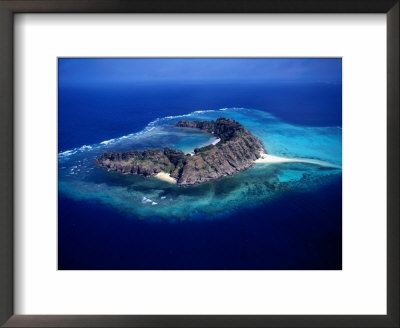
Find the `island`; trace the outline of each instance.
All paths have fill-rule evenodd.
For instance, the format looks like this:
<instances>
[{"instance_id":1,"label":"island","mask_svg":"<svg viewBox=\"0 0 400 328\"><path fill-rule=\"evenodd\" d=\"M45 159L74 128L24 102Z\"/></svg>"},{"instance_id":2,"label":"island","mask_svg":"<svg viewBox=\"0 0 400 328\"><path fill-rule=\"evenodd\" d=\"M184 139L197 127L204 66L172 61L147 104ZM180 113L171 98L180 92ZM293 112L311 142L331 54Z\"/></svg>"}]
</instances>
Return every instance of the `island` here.
<instances>
[{"instance_id":1,"label":"island","mask_svg":"<svg viewBox=\"0 0 400 328\"><path fill-rule=\"evenodd\" d=\"M101 155L94 163L99 167L124 174L130 174L141 175L146 177L153 176L175 183L181 186L187 186L197 184L231 175L250 168L266 151L261 141L249 132L245 127L235 120L221 117L214 121L204 121L198 120L192 121L184 120L177 122L176 127L201 129L216 136L220 140L213 144L194 149L193 154L185 154L181 151L169 148L159 149L149 149L142 151L134 150L122 152L107 152Z\"/></svg>"}]
</instances>

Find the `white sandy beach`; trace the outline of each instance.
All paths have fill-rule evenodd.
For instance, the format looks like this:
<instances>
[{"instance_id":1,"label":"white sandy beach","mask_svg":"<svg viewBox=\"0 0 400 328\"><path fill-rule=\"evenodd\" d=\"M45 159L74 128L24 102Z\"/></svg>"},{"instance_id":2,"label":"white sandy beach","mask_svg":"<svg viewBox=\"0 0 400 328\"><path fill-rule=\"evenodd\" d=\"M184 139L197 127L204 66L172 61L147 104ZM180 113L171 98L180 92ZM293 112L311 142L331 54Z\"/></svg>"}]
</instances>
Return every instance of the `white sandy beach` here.
<instances>
[{"instance_id":1,"label":"white sandy beach","mask_svg":"<svg viewBox=\"0 0 400 328\"><path fill-rule=\"evenodd\" d=\"M215 145L222 139L218 138L213 142L212 141L212 145Z\"/></svg>"},{"instance_id":2,"label":"white sandy beach","mask_svg":"<svg viewBox=\"0 0 400 328\"><path fill-rule=\"evenodd\" d=\"M298 159L286 158L268 154L261 152L263 153L260 153L261 157L254 162L257 163L276 163L295 162L306 163L323 166L327 167L340 168L342 167L327 162L311 159Z\"/></svg>"},{"instance_id":3,"label":"white sandy beach","mask_svg":"<svg viewBox=\"0 0 400 328\"><path fill-rule=\"evenodd\" d=\"M261 157L256 160L255 163L275 163L294 162L298 162L299 160L281 157L268 154L262 152L261 154L260 152Z\"/></svg>"},{"instance_id":4,"label":"white sandy beach","mask_svg":"<svg viewBox=\"0 0 400 328\"><path fill-rule=\"evenodd\" d=\"M157 173L154 177L167 182L176 184L177 183L176 179L170 176L170 174L164 172L161 172Z\"/></svg>"}]
</instances>

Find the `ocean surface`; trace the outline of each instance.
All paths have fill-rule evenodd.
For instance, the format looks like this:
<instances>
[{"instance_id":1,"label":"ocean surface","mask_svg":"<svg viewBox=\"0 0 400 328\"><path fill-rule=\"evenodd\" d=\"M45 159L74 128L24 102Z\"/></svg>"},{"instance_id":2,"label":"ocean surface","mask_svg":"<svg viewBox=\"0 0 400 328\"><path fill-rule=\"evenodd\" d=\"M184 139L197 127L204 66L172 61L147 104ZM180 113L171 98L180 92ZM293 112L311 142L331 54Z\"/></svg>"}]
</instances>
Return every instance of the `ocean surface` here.
<instances>
[{"instance_id":1,"label":"ocean surface","mask_svg":"<svg viewBox=\"0 0 400 328\"><path fill-rule=\"evenodd\" d=\"M297 270L339 270L342 264L342 131L341 84L262 84L258 83L236 84L118 84L75 85L59 85L59 140L58 267L62 270L172 269ZM303 163L259 164L244 172L200 185L183 188L156 179L137 176L124 176L93 167L93 160L105 151L169 147L182 150L187 153L198 147L214 142L214 137L203 132L176 128L172 125L182 119L216 120L219 116L233 118L262 140L268 153L279 156L322 161L330 165L325 166Z\"/></svg>"}]
</instances>

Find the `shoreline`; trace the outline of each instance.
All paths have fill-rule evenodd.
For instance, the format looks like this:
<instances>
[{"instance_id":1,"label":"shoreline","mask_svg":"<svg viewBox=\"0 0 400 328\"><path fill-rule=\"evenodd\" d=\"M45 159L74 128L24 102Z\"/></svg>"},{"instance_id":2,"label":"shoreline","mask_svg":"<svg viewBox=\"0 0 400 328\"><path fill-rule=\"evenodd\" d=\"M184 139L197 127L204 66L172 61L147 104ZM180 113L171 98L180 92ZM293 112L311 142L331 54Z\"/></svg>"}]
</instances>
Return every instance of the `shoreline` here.
<instances>
[{"instance_id":1,"label":"shoreline","mask_svg":"<svg viewBox=\"0 0 400 328\"><path fill-rule=\"evenodd\" d=\"M220 140L222 139L218 138L213 142L210 144L215 145L220 142Z\"/></svg>"},{"instance_id":2,"label":"shoreline","mask_svg":"<svg viewBox=\"0 0 400 328\"><path fill-rule=\"evenodd\" d=\"M281 163L292 162L305 163L328 167L341 169L341 166L335 165L328 162L318 160L310 159L297 159L281 157L264 153L265 152L261 152L260 155L261 157L255 161L256 165L258 163L268 163L266 164Z\"/></svg>"},{"instance_id":3,"label":"shoreline","mask_svg":"<svg viewBox=\"0 0 400 328\"><path fill-rule=\"evenodd\" d=\"M169 183L176 184L177 182L178 181L174 178L170 176L170 174L164 172L160 172L153 176L156 178Z\"/></svg>"},{"instance_id":4,"label":"shoreline","mask_svg":"<svg viewBox=\"0 0 400 328\"><path fill-rule=\"evenodd\" d=\"M211 143L212 144L208 144L206 145L201 147L205 147L211 145L215 145L219 143L221 139L219 138L218 138ZM193 151L189 153L191 155L189 156L193 156L195 155L194 151Z\"/></svg>"}]
</instances>

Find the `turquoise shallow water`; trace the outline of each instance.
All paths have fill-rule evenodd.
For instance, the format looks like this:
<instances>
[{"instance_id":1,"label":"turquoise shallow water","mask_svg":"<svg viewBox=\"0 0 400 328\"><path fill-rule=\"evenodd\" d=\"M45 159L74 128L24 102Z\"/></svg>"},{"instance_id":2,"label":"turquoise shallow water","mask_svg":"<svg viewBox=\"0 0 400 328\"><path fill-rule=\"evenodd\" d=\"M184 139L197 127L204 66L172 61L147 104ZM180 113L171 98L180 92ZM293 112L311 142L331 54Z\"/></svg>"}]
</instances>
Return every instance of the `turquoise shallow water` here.
<instances>
[{"instance_id":1,"label":"turquoise shallow water","mask_svg":"<svg viewBox=\"0 0 400 328\"><path fill-rule=\"evenodd\" d=\"M298 190L309 189L327 182L341 173L342 157L342 131L340 127L305 127L293 125L283 122L267 112L244 108L227 108L218 110L198 111L184 115L163 117L151 122L140 132L101 142L97 144L87 145L59 153L59 191L68 197L77 200L94 200L109 205L122 212L131 214L141 218L170 218L184 219L190 217L213 217L233 211L240 208L249 207L264 203L283 194ZM329 162L333 167L328 167L304 163L257 164L248 170L235 175L199 185L184 188L153 178L145 178L138 176L125 176L94 167L93 162L101 154L107 151L171 147L188 153L197 147L209 144L216 140L213 136L196 130L176 128L172 125L182 119L214 120L220 117L234 118L262 140L268 154L292 158L307 159Z\"/></svg>"}]
</instances>

